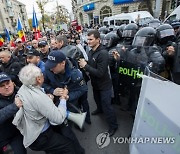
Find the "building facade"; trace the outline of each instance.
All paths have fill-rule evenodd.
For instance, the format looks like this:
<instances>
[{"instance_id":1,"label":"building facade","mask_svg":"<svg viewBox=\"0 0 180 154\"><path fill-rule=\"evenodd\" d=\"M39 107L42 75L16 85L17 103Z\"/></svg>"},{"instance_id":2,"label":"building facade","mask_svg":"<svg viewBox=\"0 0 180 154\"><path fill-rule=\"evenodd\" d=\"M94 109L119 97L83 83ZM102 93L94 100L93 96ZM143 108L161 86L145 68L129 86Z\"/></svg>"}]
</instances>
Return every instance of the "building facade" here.
<instances>
[{"instance_id":1,"label":"building facade","mask_svg":"<svg viewBox=\"0 0 180 154\"><path fill-rule=\"evenodd\" d=\"M28 19L25 6L24 4L16 0L0 0L0 34L4 34L4 29L7 28L10 32L15 33L17 32L17 24L18 16L21 19L22 25L25 31L27 31L31 28L29 28Z\"/></svg>"},{"instance_id":2,"label":"building facade","mask_svg":"<svg viewBox=\"0 0 180 154\"><path fill-rule=\"evenodd\" d=\"M89 25L93 25L102 24L104 17L108 17L114 15L122 13L132 12L139 11L148 11L147 0L72 0L72 8L76 19L80 25L85 25L85 24ZM156 17L159 17L163 3L163 0L150 0L153 12ZM166 1L165 6L166 10L165 15L169 14L171 11L171 0L164 0Z\"/></svg>"}]
</instances>

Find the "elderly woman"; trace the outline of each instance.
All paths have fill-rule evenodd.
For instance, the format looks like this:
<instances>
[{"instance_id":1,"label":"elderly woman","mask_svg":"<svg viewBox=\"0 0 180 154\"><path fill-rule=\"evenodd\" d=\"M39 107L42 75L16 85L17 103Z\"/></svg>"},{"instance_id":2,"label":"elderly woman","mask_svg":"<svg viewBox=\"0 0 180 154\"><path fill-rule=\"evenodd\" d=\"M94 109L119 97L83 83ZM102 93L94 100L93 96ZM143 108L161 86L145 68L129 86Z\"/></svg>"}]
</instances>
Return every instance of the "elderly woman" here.
<instances>
[{"instance_id":1,"label":"elderly woman","mask_svg":"<svg viewBox=\"0 0 180 154\"><path fill-rule=\"evenodd\" d=\"M30 64L22 68L19 75L20 80L23 84L19 90L17 95L16 102L21 101L23 102L23 107L20 108L15 117L12 124L16 125L24 137L23 141L24 147L29 147L33 150L40 151L45 151L46 153L57 154L61 154L59 153L66 154L64 153L72 154L76 153L75 148L72 141L60 133L56 132L51 126L50 122L55 123L59 125L63 123L66 117L66 106L67 92L65 89L63 95L61 96L59 105L56 107L52 100L49 96L45 94L41 86L43 84L44 78L39 68L32 64Z\"/></svg>"}]
</instances>

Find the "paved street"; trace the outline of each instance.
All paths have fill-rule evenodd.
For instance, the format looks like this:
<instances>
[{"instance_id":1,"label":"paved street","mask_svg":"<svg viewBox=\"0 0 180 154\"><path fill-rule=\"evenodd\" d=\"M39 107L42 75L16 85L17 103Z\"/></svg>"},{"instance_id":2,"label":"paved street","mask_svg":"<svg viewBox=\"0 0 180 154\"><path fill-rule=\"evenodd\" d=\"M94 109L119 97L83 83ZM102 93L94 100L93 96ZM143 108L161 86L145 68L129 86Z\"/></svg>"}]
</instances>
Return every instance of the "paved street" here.
<instances>
[{"instance_id":1,"label":"paved street","mask_svg":"<svg viewBox=\"0 0 180 154\"><path fill-rule=\"evenodd\" d=\"M81 132L78 130L73 128L74 131L81 144L85 149L86 150L86 154L129 154L129 148L128 144L117 144L119 143L114 144L113 142L113 138L111 136L110 143L107 147L106 147L102 149L98 148L98 146L96 143L96 139L97 135L103 132L107 131L108 126L107 125L105 121L105 117L103 115L99 115L97 116L93 116L91 117L92 123L91 125L85 124L85 132ZM119 127L116 133L113 137L119 137L123 136L124 137L129 135L131 131L132 125L132 120L131 116L127 113L120 110L120 106L118 105L114 105L115 110L118 118L118 121ZM92 93L91 86L89 86L89 90L88 97L89 102L91 111L92 111L96 108L95 103L93 99ZM38 152L32 151L28 149L28 154L44 154L44 152Z\"/></svg>"}]
</instances>

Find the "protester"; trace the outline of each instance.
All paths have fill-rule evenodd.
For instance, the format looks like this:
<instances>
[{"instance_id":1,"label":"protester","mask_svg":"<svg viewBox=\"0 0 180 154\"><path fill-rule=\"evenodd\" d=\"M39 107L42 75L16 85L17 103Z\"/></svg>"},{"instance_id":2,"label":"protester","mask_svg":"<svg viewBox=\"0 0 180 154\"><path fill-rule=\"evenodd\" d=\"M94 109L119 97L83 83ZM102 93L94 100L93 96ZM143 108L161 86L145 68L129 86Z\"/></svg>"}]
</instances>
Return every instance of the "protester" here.
<instances>
[{"instance_id":1,"label":"protester","mask_svg":"<svg viewBox=\"0 0 180 154\"><path fill-rule=\"evenodd\" d=\"M10 76L12 80L17 86L21 86L21 83L18 78L18 74L20 70L22 67L21 63L19 62L18 58L12 55L11 52L6 49L6 50L0 52L0 57L1 63L0 68L0 72L5 72Z\"/></svg>"},{"instance_id":2,"label":"protester","mask_svg":"<svg viewBox=\"0 0 180 154\"><path fill-rule=\"evenodd\" d=\"M57 108L51 98L47 95L46 95L41 87L44 81L43 75L40 69L33 64L29 64L23 68L20 72L19 77L23 84L19 90L17 95L19 99L16 100L16 104L17 103L22 100L23 105L17 113L12 123L15 124L22 134L24 136L23 143L25 147L29 147L33 150L40 151L44 151L47 153L56 154L60 153L65 154L76 154L75 147L73 143L69 138L58 132L54 131L51 125L53 123L59 125L63 123L67 115L66 108L66 99L68 99L67 90L65 90L61 93L61 97L59 97L59 103ZM80 148L82 147L77 147Z\"/></svg>"}]
</instances>

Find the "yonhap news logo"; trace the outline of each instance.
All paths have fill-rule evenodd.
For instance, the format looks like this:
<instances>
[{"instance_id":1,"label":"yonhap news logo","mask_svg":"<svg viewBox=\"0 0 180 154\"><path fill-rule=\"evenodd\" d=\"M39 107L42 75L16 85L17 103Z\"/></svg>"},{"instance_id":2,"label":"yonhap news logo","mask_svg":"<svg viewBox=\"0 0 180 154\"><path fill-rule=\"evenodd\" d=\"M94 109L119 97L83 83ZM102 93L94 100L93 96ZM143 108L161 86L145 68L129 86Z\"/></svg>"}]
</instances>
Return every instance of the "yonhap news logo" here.
<instances>
[{"instance_id":1,"label":"yonhap news logo","mask_svg":"<svg viewBox=\"0 0 180 154\"><path fill-rule=\"evenodd\" d=\"M109 136L109 133L107 132L103 132L105 133L100 133L96 138L96 142L98 146L98 148L102 149L103 148L107 147L110 143L111 142L115 144L144 144L148 143L153 144L171 144L175 143L175 137L112 137L112 142L111 139Z\"/></svg>"},{"instance_id":2,"label":"yonhap news logo","mask_svg":"<svg viewBox=\"0 0 180 154\"><path fill-rule=\"evenodd\" d=\"M109 133L107 132L103 132L105 133L100 133L96 138L96 142L99 148L101 149L108 146L110 144L110 140Z\"/></svg>"}]
</instances>

